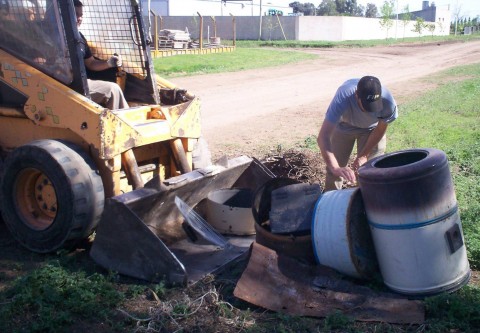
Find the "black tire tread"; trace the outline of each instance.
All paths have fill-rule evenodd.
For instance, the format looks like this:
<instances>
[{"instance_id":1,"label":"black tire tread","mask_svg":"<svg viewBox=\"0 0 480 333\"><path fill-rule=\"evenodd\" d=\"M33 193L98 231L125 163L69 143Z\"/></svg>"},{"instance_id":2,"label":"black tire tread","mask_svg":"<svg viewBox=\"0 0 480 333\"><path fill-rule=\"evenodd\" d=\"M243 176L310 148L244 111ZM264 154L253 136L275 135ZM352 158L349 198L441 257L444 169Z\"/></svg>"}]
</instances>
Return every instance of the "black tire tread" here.
<instances>
[{"instance_id":1,"label":"black tire tread","mask_svg":"<svg viewBox=\"0 0 480 333\"><path fill-rule=\"evenodd\" d=\"M89 156L73 144L57 140L38 140L18 148L9 155L5 162L5 176L2 181L0 189L3 196L0 205L5 223L16 239L24 246L33 251L42 253L51 252L63 247L67 247L90 235L98 223L103 212L104 196L102 180ZM46 174L52 181L57 192L58 200L64 203L64 207L72 204L72 207L63 208L59 204L59 212L63 209L62 214L57 213L57 218L47 230L35 231L24 225L16 213L12 199L8 197L12 190L13 178L23 167L36 167Z\"/></svg>"}]
</instances>

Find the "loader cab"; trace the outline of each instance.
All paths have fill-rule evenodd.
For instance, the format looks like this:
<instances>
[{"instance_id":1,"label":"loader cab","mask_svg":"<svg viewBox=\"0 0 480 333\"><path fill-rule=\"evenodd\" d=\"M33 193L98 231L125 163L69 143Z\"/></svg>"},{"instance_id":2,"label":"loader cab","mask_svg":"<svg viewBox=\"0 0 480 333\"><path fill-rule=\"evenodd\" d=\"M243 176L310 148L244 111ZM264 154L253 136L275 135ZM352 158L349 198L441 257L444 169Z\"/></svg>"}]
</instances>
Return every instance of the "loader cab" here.
<instances>
[{"instance_id":1,"label":"loader cab","mask_svg":"<svg viewBox=\"0 0 480 333\"><path fill-rule=\"evenodd\" d=\"M67 24L68 20L67 10L59 8L61 1L43 1L1 0L0 21L0 48L22 61L84 95L89 93L85 88L86 84L82 79L82 67L79 59L75 59L76 50L68 47L74 43L68 43L68 37L73 41L74 32L71 24ZM2 97L10 95L2 92ZM6 86L2 90L9 90Z\"/></svg>"},{"instance_id":2,"label":"loader cab","mask_svg":"<svg viewBox=\"0 0 480 333\"><path fill-rule=\"evenodd\" d=\"M89 97L87 78L116 81L118 74L116 70L92 73L87 73L83 60L83 41L77 28L73 0L0 0L0 48L15 57L83 95ZM124 93L127 100L145 104L159 104L159 95L153 77L153 66L148 45L145 38L142 19L138 5L129 0L84 0L84 13L81 31L86 38L95 57L106 60L116 52L123 57L123 74L126 78ZM0 103L21 106L27 97L1 83L0 90Z\"/></svg>"}]
</instances>

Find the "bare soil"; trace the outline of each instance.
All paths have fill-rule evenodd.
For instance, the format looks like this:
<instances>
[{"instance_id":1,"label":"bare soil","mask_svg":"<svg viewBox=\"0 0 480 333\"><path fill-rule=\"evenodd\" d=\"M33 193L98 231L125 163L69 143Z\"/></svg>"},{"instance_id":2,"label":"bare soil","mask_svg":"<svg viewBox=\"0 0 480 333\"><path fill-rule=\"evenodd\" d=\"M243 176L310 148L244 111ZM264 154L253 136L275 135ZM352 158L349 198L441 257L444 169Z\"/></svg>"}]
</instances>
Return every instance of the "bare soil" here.
<instances>
[{"instance_id":1,"label":"bare soil","mask_svg":"<svg viewBox=\"0 0 480 333\"><path fill-rule=\"evenodd\" d=\"M319 182L323 179L320 154L298 150L294 148L308 136L316 136L331 98L340 84L349 78L375 74L391 90L400 106L400 117L402 103L415 96L442 83L431 76L450 67L480 62L480 41L476 42L405 45L359 49L310 49L301 51L318 54L320 58L291 65L232 73L226 73L179 78L172 81L201 97L203 108L203 131L214 157L246 155L262 158L268 155L266 163L277 175L310 182ZM214 285L210 282L202 282L196 290L178 291L178 299L188 296L197 299L198 295L207 295L214 300L198 310L198 316L192 316L184 326L186 332L229 331L233 324L226 324L212 314L214 303L218 305L217 297L238 307L251 307L233 298L232 292L236 281L229 276L227 280L218 280ZM34 254L22 248L12 240L0 218L0 292L12 284L16 278L56 256ZM154 297L145 295L124 305L119 311L118 321L123 321L135 313L168 317ZM71 332L107 332L112 330L105 323L81 322ZM77 264L87 271L94 271L98 269L88 257L88 249L70 254ZM257 320L276 320L265 316L263 310L259 308ZM179 328L173 320L174 327L163 326L164 331L173 331ZM251 325L246 322L236 327L235 331L240 331ZM471 283L478 284L478 272L474 272ZM204 287L210 290L205 294Z\"/></svg>"},{"instance_id":2,"label":"bare soil","mask_svg":"<svg viewBox=\"0 0 480 333\"><path fill-rule=\"evenodd\" d=\"M324 117L325 112L338 86L349 78L371 75L379 77L383 84L389 88L399 105L400 117L402 103L429 89L443 83L430 77L450 67L480 62L480 41L470 42L408 44L366 48L303 49L299 51L317 54L318 59L283 66L230 73L215 74L172 79L175 83L200 97L202 104L203 133L207 140L214 157L244 154L259 157L281 146L286 148L294 146L309 136L316 136Z\"/></svg>"}]
</instances>

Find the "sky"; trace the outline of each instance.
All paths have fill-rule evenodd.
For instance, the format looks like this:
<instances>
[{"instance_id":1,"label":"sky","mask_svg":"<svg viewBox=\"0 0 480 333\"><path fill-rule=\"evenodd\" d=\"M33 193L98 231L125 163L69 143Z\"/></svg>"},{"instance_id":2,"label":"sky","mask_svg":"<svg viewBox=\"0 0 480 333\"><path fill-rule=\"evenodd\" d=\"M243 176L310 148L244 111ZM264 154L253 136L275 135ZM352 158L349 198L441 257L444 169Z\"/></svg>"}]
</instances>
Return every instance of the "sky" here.
<instances>
[{"instance_id":1,"label":"sky","mask_svg":"<svg viewBox=\"0 0 480 333\"><path fill-rule=\"evenodd\" d=\"M450 9L452 13L458 10L460 15L460 16L468 18L468 17L473 18L480 16L480 0L437 0L435 1L429 1L435 3L436 7L450 6ZM408 4L410 11L414 11L421 10L423 1L421 0L398 0L398 6L399 12L403 12L403 8L405 8ZM384 2L383 0L357 0L357 3L365 6L368 3L373 3L380 9Z\"/></svg>"},{"instance_id":2,"label":"sky","mask_svg":"<svg viewBox=\"0 0 480 333\"><path fill-rule=\"evenodd\" d=\"M170 6L173 7L177 4L185 9L185 13L175 15L187 15L196 14L196 5L202 4L203 8L210 7L217 12L221 8L223 15L227 15L234 8L240 9L243 3L243 8L240 12L236 11L235 15L258 15L260 2L262 2L262 7L264 12L270 8L282 10L286 13L291 11L288 5L295 0L266 0L240 1L232 1L228 0L227 6L221 6L220 0L170 0ZM438 0L433 1L437 7L449 6L453 16L453 12L459 12L459 17L466 18L474 18L480 15L480 0ZM422 0L395 0L398 5L399 12L403 12L404 7L409 6L410 11L422 10ZM364 6L368 3L373 3L380 9L385 0L357 0L357 3ZM312 3L317 6L321 3L321 0L297 0L302 3ZM216 13L205 13L205 15L219 15Z\"/></svg>"},{"instance_id":3,"label":"sky","mask_svg":"<svg viewBox=\"0 0 480 333\"><path fill-rule=\"evenodd\" d=\"M433 1L437 7L446 6L450 5L450 9L452 12L459 8L460 8L460 16L474 18L480 15L480 0L437 0ZM421 0L398 0L398 8L401 13L407 4L412 12L413 11L421 10L423 1ZM276 5L281 6L288 7L288 4L295 1L295 0L262 0L262 5L268 4L268 6ZM385 0L357 0L357 3L364 6L368 3L372 3L376 5L379 10L385 1ZM318 6L321 2L321 0L306 1L296 0L302 3L310 2ZM259 0L253 0L254 3L259 2Z\"/></svg>"}]
</instances>

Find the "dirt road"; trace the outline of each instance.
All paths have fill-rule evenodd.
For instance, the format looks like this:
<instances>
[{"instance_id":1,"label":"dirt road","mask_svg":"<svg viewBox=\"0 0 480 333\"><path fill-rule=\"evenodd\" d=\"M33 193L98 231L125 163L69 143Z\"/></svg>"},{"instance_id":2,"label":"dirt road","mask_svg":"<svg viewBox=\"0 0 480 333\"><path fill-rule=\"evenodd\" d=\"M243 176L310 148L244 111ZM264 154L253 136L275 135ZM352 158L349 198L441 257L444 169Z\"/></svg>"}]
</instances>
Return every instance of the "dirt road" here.
<instances>
[{"instance_id":1,"label":"dirt road","mask_svg":"<svg viewBox=\"0 0 480 333\"><path fill-rule=\"evenodd\" d=\"M391 90L399 105L400 115L402 103L427 89L435 88L436 82L427 79L433 74L454 66L475 63L480 63L480 40L475 42L410 45L402 45L368 48L342 48L302 50L319 55L318 59L306 61L293 65L232 73L205 75L173 79L175 83L200 96L202 102L203 132L215 157L225 154L232 156L240 153L255 156L262 156L269 148L279 146L288 147L297 142L301 142L310 135L316 135L323 119L324 113L337 87L346 79L368 75L376 75Z\"/></svg>"}]
</instances>

